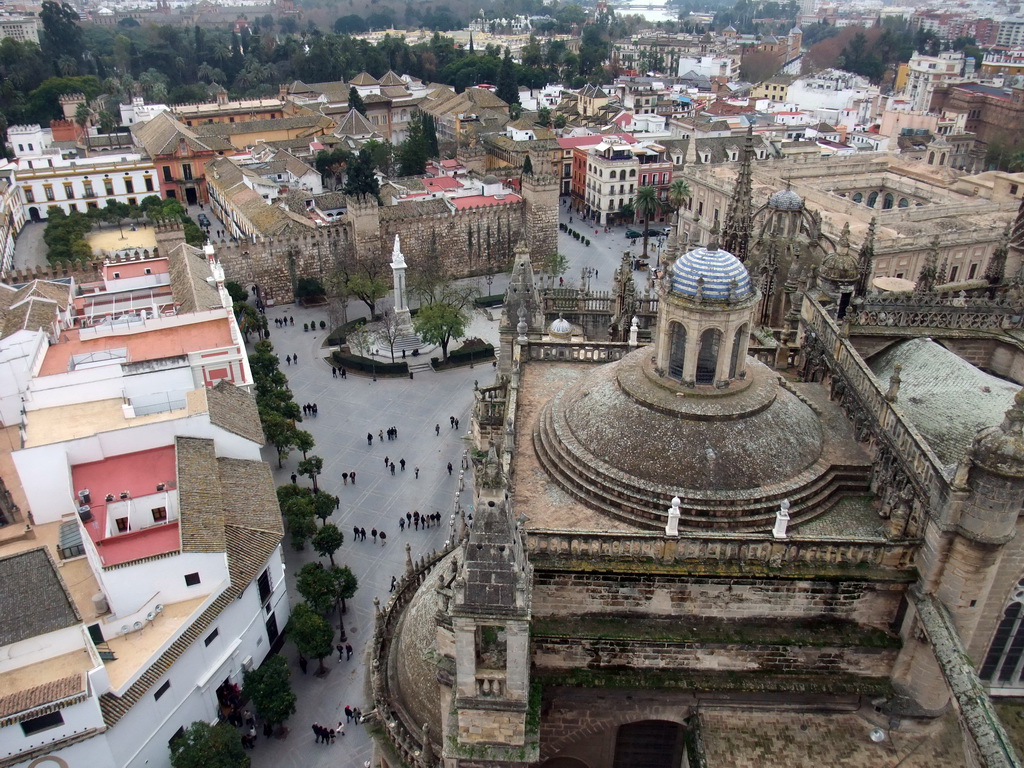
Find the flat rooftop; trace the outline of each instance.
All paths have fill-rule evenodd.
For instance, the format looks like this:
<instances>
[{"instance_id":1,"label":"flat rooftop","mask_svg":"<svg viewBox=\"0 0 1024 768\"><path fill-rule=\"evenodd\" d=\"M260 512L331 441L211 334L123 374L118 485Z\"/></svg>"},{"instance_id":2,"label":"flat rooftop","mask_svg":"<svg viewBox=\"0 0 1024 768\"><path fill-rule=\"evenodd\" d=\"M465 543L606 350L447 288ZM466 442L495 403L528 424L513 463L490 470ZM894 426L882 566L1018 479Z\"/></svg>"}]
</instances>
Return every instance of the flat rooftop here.
<instances>
[{"instance_id":1,"label":"flat rooftop","mask_svg":"<svg viewBox=\"0 0 1024 768\"><path fill-rule=\"evenodd\" d=\"M27 411L25 418L25 434L24 447L28 448L82 438L119 429L181 418L208 411L207 394L205 387L186 392L186 407L157 413L136 416L130 418L125 415L122 398L108 399Z\"/></svg>"},{"instance_id":2,"label":"flat rooftop","mask_svg":"<svg viewBox=\"0 0 1024 768\"><path fill-rule=\"evenodd\" d=\"M59 343L49 346L38 376L46 376L66 373L73 369L72 362L89 355L101 356L105 353L116 357L123 352L127 355L126 362L138 362L185 355L195 352L229 346L234 343L231 337L230 325L226 316L221 318L171 327L149 330L140 325L138 333L122 333L82 338L82 331L76 329L61 332Z\"/></svg>"},{"instance_id":3,"label":"flat rooftop","mask_svg":"<svg viewBox=\"0 0 1024 768\"><path fill-rule=\"evenodd\" d=\"M101 562L105 565L117 565L152 556L177 551L181 546L179 526L177 521L156 524L137 530L108 536L108 503L104 500L108 494L114 494L115 503L120 503L120 493L127 492L131 498L152 496L158 483L166 483L169 490L176 487L176 448L172 445L124 455L111 457L100 461L72 466L73 489L90 489L92 519L85 524L85 529L96 546Z\"/></svg>"}]
</instances>

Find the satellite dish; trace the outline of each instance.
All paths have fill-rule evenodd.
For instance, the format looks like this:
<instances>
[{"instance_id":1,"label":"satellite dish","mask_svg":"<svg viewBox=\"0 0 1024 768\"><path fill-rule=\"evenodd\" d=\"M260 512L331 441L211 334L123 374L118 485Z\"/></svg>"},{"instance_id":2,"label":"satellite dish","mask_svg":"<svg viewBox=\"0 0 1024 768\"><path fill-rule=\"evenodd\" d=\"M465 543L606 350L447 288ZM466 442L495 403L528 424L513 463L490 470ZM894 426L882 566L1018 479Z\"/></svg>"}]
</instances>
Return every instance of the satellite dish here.
<instances>
[{"instance_id":1,"label":"satellite dish","mask_svg":"<svg viewBox=\"0 0 1024 768\"><path fill-rule=\"evenodd\" d=\"M154 609L157 614L159 614L163 612L164 608L163 604L157 604Z\"/></svg>"},{"instance_id":2,"label":"satellite dish","mask_svg":"<svg viewBox=\"0 0 1024 768\"><path fill-rule=\"evenodd\" d=\"M884 741L886 737L885 731L880 728L873 728L870 733L869 736L872 742L876 743L880 743Z\"/></svg>"},{"instance_id":3,"label":"satellite dish","mask_svg":"<svg viewBox=\"0 0 1024 768\"><path fill-rule=\"evenodd\" d=\"M127 625L122 625L120 631L123 635L127 635L131 632L131 628Z\"/></svg>"},{"instance_id":4,"label":"satellite dish","mask_svg":"<svg viewBox=\"0 0 1024 768\"><path fill-rule=\"evenodd\" d=\"M141 630L143 626L141 621L136 621L133 626L135 631Z\"/></svg>"},{"instance_id":5,"label":"satellite dish","mask_svg":"<svg viewBox=\"0 0 1024 768\"><path fill-rule=\"evenodd\" d=\"M147 619L148 621L152 621L155 619L156 615L155 611L151 611L147 613Z\"/></svg>"}]
</instances>

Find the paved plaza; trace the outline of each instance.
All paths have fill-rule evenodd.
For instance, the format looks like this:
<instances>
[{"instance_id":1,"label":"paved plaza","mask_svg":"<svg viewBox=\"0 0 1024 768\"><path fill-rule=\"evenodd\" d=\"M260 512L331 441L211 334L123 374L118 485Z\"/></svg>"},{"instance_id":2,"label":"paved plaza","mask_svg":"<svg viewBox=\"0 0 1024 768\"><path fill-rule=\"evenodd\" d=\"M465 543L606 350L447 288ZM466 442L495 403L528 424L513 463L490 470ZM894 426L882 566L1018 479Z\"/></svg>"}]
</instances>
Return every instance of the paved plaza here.
<instances>
[{"instance_id":1,"label":"paved plaza","mask_svg":"<svg viewBox=\"0 0 1024 768\"><path fill-rule=\"evenodd\" d=\"M415 380L360 377L349 373L348 379L333 379L321 346L327 331L303 332L302 323L326 319L325 312L290 306L269 309L271 340L279 357L298 354L298 365L281 364L298 404L317 403L319 416L305 419L301 426L312 433L317 443L313 453L324 458L324 473L318 480L320 487L340 497L341 507L331 519L345 533L345 543L334 559L350 567L359 579L359 588L344 617L346 631L355 651L352 659L339 663L336 656L325 661L331 673L323 679L315 677L316 661L310 661L308 675L301 674L294 645L286 643L282 652L292 671L292 684L298 696L297 713L289 720L290 734L284 740L262 738L251 754L255 768L299 767L361 768L371 754L371 743L362 726L348 724L345 735L332 746L316 745L311 723L333 725L344 718L344 705L371 709L366 690L367 653L372 637L374 596L386 603L392 575L400 575L405 567L405 544L410 542L414 559L444 545L462 454L467 446L474 379L484 385L493 382L494 371L490 363L439 373L428 371L416 374ZM397 516L417 509L422 513L443 512L445 526L400 532ZM301 600L294 588L294 575L302 565L318 558L308 544L303 552L294 552L286 536L284 547L292 605ZM301 455L293 452L277 470L276 450L269 448L263 450L279 484L288 483ZM497 342L497 323L475 314L469 333ZM406 470L393 476L384 467L385 455L395 462L406 459ZM398 440L380 442L376 433L397 426ZM368 533L374 528L387 532L387 546L373 542ZM351 529L356 525L367 529L367 541L354 543ZM272 318L294 316L295 327L277 328ZM356 484L343 485L341 472L355 470ZM450 415L461 420L458 432L450 428ZM367 446L366 433L374 433L373 446ZM456 468L450 477L447 471L448 461ZM435 434L434 424L441 424L440 436ZM308 478L299 477L299 484L309 485ZM416 480L414 467L421 468Z\"/></svg>"}]
</instances>

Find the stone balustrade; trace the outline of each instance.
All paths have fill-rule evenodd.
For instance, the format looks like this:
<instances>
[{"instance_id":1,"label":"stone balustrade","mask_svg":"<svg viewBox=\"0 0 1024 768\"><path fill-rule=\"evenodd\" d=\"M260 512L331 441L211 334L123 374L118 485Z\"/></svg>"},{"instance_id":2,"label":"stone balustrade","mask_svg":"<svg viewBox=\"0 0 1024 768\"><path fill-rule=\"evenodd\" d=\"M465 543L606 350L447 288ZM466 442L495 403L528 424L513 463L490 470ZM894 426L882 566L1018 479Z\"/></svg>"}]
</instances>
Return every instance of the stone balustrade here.
<instances>
[{"instance_id":1,"label":"stone balustrade","mask_svg":"<svg viewBox=\"0 0 1024 768\"><path fill-rule=\"evenodd\" d=\"M634 349L626 342L584 342L576 343L535 341L531 340L528 347L529 359L534 360L604 363L619 360Z\"/></svg>"},{"instance_id":2,"label":"stone balustrade","mask_svg":"<svg viewBox=\"0 0 1024 768\"><path fill-rule=\"evenodd\" d=\"M900 295L889 297L869 297L850 314L851 324L857 326L908 328L938 328L960 330L1007 330L1024 328L1024 307L1008 299L962 298L941 299L930 295Z\"/></svg>"},{"instance_id":3,"label":"stone balustrade","mask_svg":"<svg viewBox=\"0 0 1024 768\"><path fill-rule=\"evenodd\" d=\"M912 568L914 544L891 542L884 539L855 538L803 537L796 534L786 540L775 540L770 533L680 533L677 538L655 533L588 533L566 530L541 529L527 531L527 548L531 559L547 555L598 560L631 560L678 564L695 562L714 567L715 563L737 562L775 567L787 564L866 566L905 569Z\"/></svg>"},{"instance_id":4,"label":"stone balustrade","mask_svg":"<svg viewBox=\"0 0 1024 768\"><path fill-rule=\"evenodd\" d=\"M816 300L807 295L802 303L802 320L812 344L819 344L829 361L829 368L841 377L847 387L873 422L876 437L889 443L894 455L901 457L908 475L924 498L931 499L933 508L939 508L941 499L948 495L949 485L937 456L916 429L885 396L886 392L847 338L841 335L839 328Z\"/></svg>"},{"instance_id":5,"label":"stone balustrade","mask_svg":"<svg viewBox=\"0 0 1024 768\"><path fill-rule=\"evenodd\" d=\"M488 698L501 698L505 696L506 682L506 678L504 672L495 670L478 670L476 677L476 688L478 696Z\"/></svg>"}]
</instances>

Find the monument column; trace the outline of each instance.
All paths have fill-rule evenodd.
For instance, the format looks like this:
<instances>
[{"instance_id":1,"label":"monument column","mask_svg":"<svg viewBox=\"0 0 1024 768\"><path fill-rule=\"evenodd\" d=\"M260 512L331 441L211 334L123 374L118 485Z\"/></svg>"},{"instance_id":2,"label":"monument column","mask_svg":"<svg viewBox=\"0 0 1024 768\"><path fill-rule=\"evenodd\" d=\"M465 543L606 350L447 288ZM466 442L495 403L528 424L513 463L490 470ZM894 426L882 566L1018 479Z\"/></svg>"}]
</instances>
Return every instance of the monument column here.
<instances>
[{"instance_id":1,"label":"monument column","mask_svg":"<svg viewBox=\"0 0 1024 768\"><path fill-rule=\"evenodd\" d=\"M395 237L391 266L394 278L394 311L401 334L411 334L413 328L406 296L406 274L407 265L401 250L399 236Z\"/></svg>"}]
</instances>

